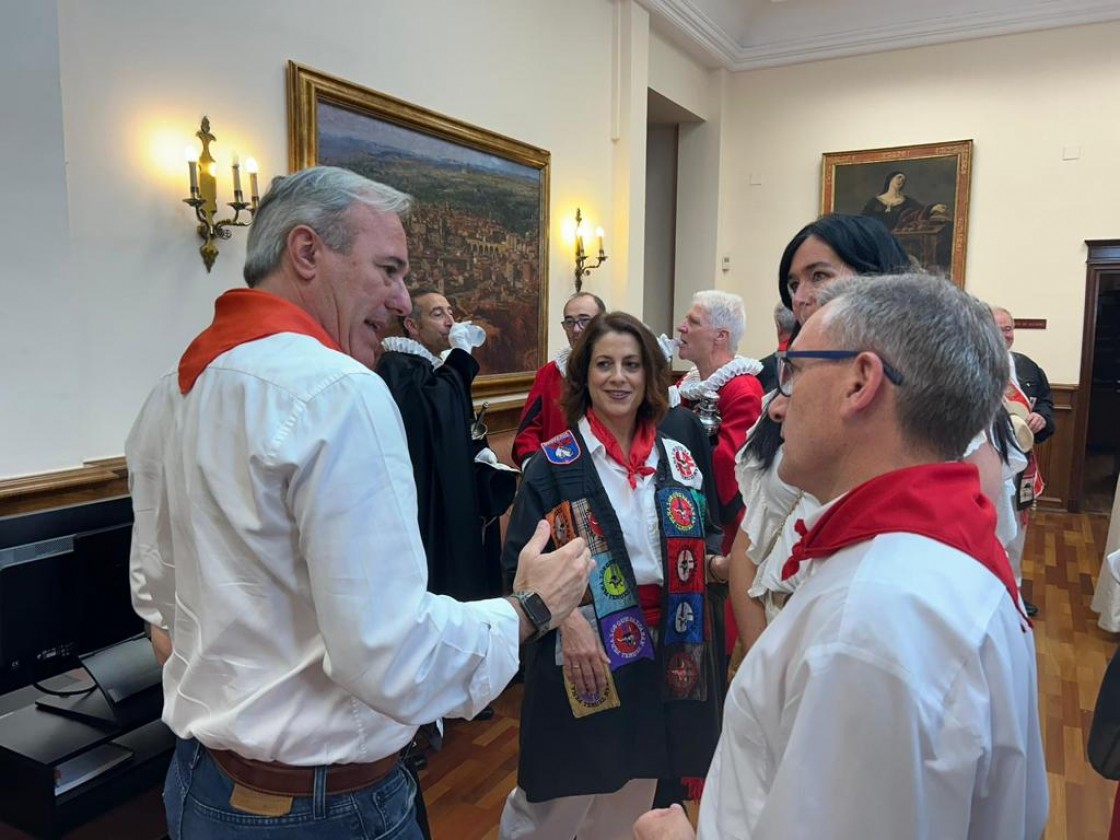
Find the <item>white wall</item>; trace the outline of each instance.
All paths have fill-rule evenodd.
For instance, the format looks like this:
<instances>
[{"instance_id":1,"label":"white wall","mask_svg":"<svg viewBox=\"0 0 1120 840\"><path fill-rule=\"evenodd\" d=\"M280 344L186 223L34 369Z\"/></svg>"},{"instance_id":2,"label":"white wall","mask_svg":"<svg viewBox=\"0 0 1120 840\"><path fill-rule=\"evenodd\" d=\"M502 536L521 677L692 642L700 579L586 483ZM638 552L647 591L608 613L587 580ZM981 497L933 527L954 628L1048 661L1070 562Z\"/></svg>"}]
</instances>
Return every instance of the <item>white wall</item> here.
<instances>
[{"instance_id":1,"label":"white wall","mask_svg":"<svg viewBox=\"0 0 1120 840\"><path fill-rule=\"evenodd\" d=\"M711 106L709 92L712 73L654 30L649 33L649 87L702 120L708 119Z\"/></svg>"},{"instance_id":2,"label":"white wall","mask_svg":"<svg viewBox=\"0 0 1120 840\"><path fill-rule=\"evenodd\" d=\"M232 149L257 157L265 178L288 170L285 64L290 59L552 151L549 349L564 341L556 324L573 280L570 248L561 244L560 228L578 204L594 220L612 218L611 118L612 1L570 0L561 4L500 0L319 1L312 10L305 0L192 1L43 0L11 10L0 33L0 68L5 78L5 146L23 153L4 157L5 195L19 211L5 230L4 282L10 290L2 334L5 368L0 420L0 477L78 465L84 459L117 455L146 392L210 318L214 297L239 283L245 231L224 242L212 275L203 270L190 210L179 201L188 192L183 152L204 113L211 118L219 165ZM597 279L610 285L615 264L607 262ZM231 200L228 180L219 180L219 201Z\"/></svg>"},{"instance_id":3,"label":"white wall","mask_svg":"<svg viewBox=\"0 0 1120 840\"><path fill-rule=\"evenodd\" d=\"M74 433L85 407L77 386L85 372L85 349L90 343L89 323L76 300L77 290L70 281L69 259L70 242L63 135L63 109L57 45L58 15L54 2L10 4L0 28L0 64L5 82L0 88L4 154L0 155L0 178L5 206L4 224L0 226L0 250L5 303L0 308L0 426L4 466L13 469L47 468L77 462L85 451Z\"/></svg>"},{"instance_id":4,"label":"white wall","mask_svg":"<svg viewBox=\"0 0 1120 840\"><path fill-rule=\"evenodd\" d=\"M965 287L982 299L1008 306L1016 316L1048 319L1046 331L1019 330L1015 346L1045 367L1052 383L1078 382L1085 276L1085 239L1120 236L1120 112L1115 108L1120 82L1120 24L1107 23L737 74L730 81L725 163L721 179L725 205L721 248L732 257L732 270L722 286L745 294L751 307L745 351L759 356L774 349L768 313L777 299L777 262L788 239L819 212L821 154L830 152L965 139L975 140ZM1062 160L1063 146L1080 145L1080 160ZM751 173L761 178L761 185L749 185Z\"/></svg>"},{"instance_id":5,"label":"white wall","mask_svg":"<svg viewBox=\"0 0 1120 840\"><path fill-rule=\"evenodd\" d=\"M706 120L680 133L675 319L695 290L715 285L743 292L752 308L744 350L761 356L773 348L768 314L776 297L776 262L788 237L818 212L820 157L823 152L966 138L976 140L967 276L970 291L1008 306L1020 317L1046 317L1047 332L1020 331L1017 346L1040 361L1056 383L1078 379L1085 240L1120 234L1120 115L1114 106L1120 75L1120 24L1104 24L733 75L703 70L649 30L649 14L632 0L570 0L564 3L462 0L321 0L311 17L305 0L199 0L188 6L166 0L41 0L10 9L0 35L6 153L0 164L10 214L0 236L7 306L0 309L0 357L5 362L0 398L0 477L74 466L86 459L117 455L145 393L209 319L216 294L239 284L245 231L223 244L213 274L205 274L188 207L182 151L204 113L211 116L220 160L233 149L256 156L266 177L288 168L285 62L291 59L552 151L549 350L564 341L555 325L572 286L572 254L559 232L576 207L607 230L609 260L588 282L620 307L643 311L646 96L653 83ZM1081 146L1080 160L1061 161L1066 145ZM718 270L724 254L732 258L728 275Z\"/></svg>"}]
</instances>

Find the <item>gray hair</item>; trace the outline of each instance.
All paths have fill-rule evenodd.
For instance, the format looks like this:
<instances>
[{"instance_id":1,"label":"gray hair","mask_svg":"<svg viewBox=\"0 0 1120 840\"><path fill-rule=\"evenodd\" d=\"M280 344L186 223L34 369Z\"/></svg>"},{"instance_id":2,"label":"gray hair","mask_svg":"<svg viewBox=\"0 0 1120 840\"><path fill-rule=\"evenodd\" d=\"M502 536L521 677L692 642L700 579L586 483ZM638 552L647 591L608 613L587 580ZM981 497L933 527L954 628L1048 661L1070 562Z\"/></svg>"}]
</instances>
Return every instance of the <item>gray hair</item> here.
<instances>
[{"instance_id":1,"label":"gray hair","mask_svg":"<svg viewBox=\"0 0 1120 840\"><path fill-rule=\"evenodd\" d=\"M346 216L350 208L360 203L378 212L393 212L403 219L414 204L412 197L389 186L375 182L349 170L335 167L317 166L275 178L260 203L249 231L246 260L243 273L247 285L253 288L278 267L290 232L299 225L306 225L314 230L331 251L348 254L356 233Z\"/></svg>"},{"instance_id":2,"label":"gray hair","mask_svg":"<svg viewBox=\"0 0 1120 840\"><path fill-rule=\"evenodd\" d=\"M849 279L833 283L820 293L822 326L835 348L875 352L903 376L896 402L901 434L910 444L934 452L947 461L959 458L972 438L991 423L1001 403L1009 372L1008 353L988 307L943 278L924 274L903 274Z\"/></svg>"},{"instance_id":3,"label":"gray hair","mask_svg":"<svg viewBox=\"0 0 1120 840\"><path fill-rule=\"evenodd\" d=\"M774 312L774 320L777 330L783 335L792 335L796 324L796 317L790 308L779 302L775 307Z\"/></svg>"},{"instance_id":4,"label":"gray hair","mask_svg":"<svg viewBox=\"0 0 1120 840\"><path fill-rule=\"evenodd\" d=\"M718 329L727 329L729 334L729 349L733 352L737 349L745 330L746 323L743 300L739 295L717 290L705 290L696 293L693 298L693 304L698 305L706 312L710 325Z\"/></svg>"}]
</instances>

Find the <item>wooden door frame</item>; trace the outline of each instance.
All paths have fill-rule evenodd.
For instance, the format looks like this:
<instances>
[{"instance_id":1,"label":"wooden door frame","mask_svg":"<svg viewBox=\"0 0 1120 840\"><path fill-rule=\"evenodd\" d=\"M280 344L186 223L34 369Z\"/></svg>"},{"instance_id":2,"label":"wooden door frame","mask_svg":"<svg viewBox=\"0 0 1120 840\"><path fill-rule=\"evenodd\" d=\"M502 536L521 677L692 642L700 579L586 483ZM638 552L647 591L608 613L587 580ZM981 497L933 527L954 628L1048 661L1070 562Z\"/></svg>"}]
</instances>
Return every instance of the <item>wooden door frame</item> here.
<instances>
[{"instance_id":1,"label":"wooden door frame","mask_svg":"<svg viewBox=\"0 0 1120 840\"><path fill-rule=\"evenodd\" d=\"M1086 279L1081 364L1074 419L1075 431L1070 493L1067 509L1071 512L1079 512L1081 506L1089 417L1093 366L1096 334L1096 317L1100 283L1100 273L1107 269L1120 271L1120 239L1087 240Z\"/></svg>"}]
</instances>

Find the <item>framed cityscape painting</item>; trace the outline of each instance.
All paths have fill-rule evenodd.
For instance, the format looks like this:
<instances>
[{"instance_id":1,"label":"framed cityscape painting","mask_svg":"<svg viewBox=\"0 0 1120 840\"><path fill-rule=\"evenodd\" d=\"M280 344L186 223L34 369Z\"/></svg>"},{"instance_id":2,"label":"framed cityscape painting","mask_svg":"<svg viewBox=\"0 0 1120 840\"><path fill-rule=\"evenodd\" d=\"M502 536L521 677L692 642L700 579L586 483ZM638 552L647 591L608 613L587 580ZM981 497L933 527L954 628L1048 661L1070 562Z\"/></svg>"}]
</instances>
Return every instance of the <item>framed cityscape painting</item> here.
<instances>
[{"instance_id":1,"label":"framed cityscape painting","mask_svg":"<svg viewBox=\"0 0 1120 840\"><path fill-rule=\"evenodd\" d=\"M897 237L916 264L929 271L945 275L963 289L965 272L972 148L972 140L823 154L821 211L868 215L879 219Z\"/></svg>"},{"instance_id":2,"label":"framed cityscape painting","mask_svg":"<svg viewBox=\"0 0 1120 840\"><path fill-rule=\"evenodd\" d=\"M472 392L476 399L495 399L529 390L535 371L545 362L547 305L548 225L550 156L549 152L292 62L288 63L288 89L290 164L292 171L319 164L344 167L413 195L417 204L405 222L411 268L410 287L437 288L450 300L458 320L470 319L487 331L487 343L473 352L481 367Z\"/></svg>"}]
</instances>

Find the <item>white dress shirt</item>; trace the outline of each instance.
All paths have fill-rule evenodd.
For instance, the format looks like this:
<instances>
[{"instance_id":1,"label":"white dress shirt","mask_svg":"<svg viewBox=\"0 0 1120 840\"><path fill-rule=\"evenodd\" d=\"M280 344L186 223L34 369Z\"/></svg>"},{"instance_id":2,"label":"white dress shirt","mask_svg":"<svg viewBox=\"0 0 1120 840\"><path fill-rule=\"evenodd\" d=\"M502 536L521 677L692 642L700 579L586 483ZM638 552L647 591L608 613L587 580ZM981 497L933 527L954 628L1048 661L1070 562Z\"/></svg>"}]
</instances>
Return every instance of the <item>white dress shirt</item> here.
<instances>
[{"instance_id":1,"label":"white dress shirt","mask_svg":"<svg viewBox=\"0 0 1120 840\"><path fill-rule=\"evenodd\" d=\"M627 470L607 454L605 446L594 434L586 418L581 418L577 426L586 444L590 457L619 522L637 585L664 585L664 574L662 564L661 535L656 506L654 475L636 476L637 488L630 488ZM694 469L687 475L682 473L673 455L678 449L688 452L686 446L664 436L662 440L669 458L669 469L674 479L691 488L702 489L703 477L698 469ZM660 462L659 448L655 444L644 465L655 470Z\"/></svg>"},{"instance_id":2,"label":"white dress shirt","mask_svg":"<svg viewBox=\"0 0 1120 840\"><path fill-rule=\"evenodd\" d=\"M427 567L419 532L412 470L400 415L381 378L357 362L307 336L284 333L237 346L215 359L185 396L171 373L153 390L133 428L126 447L135 515L131 570L134 606L147 622L170 630L174 651L164 670L164 720L177 735L254 759L304 765L373 761L395 753L411 739L417 725L446 716L472 717L504 688L517 670L519 625L516 611L503 598L467 604L426 592Z\"/></svg>"},{"instance_id":3,"label":"white dress shirt","mask_svg":"<svg viewBox=\"0 0 1120 840\"><path fill-rule=\"evenodd\" d=\"M725 706L723 734L707 779L699 820L700 840L767 840L901 838L921 840L1038 840L1043 830L1049 805L1039 724L1034 641L1001 582L974 558L920 535L884 534L811 563L808 579L749 652L731 685Z\"/></svg>"}]
</instances>

